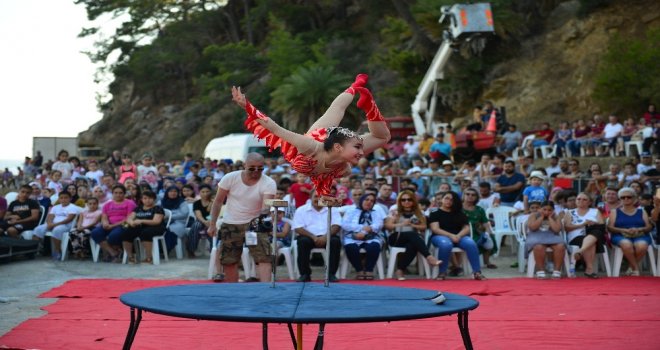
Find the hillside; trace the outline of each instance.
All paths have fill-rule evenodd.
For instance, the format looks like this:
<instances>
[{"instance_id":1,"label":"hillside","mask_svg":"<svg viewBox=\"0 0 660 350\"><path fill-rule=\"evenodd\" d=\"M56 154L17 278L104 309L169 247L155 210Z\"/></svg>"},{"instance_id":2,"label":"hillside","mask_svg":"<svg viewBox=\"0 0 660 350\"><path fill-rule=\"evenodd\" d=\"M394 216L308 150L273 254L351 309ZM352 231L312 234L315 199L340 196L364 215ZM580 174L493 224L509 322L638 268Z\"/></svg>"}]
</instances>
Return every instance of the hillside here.
<instances>
[{"instance_id":1,"label":"hillside","mask_svg":"<svg viewBox=\"0 0 660 350\"><path fill-rule=\"evenodd\" d=\"M491 99L497 106L506 106L508 119L524 129L533 128L542 121L572 120L589 116L596 112L606 112L591 98L595 83L594 78L597 68L613 37L618 33L629 36L639 36L649 28L660 28L660 3L652 0L636 1L614 1L607 7L596 10L583 19L577 16L579 1L546 1L550 6L546 13L530 18L534 22L534 29L503 44L486 48L482 55L503 54L495 50L508 50L506 59L490 67L479 77L481 83L477 94L460 100L449 94L440 97L445 102L440 119L450 120L457 125L463 124L460 117L469 115L472 105ZM190 95L201 94L198 89L170 85L170 95L161 96L144 92L144 82L132 78L116 78L112 86L113 98L105 107L103 119L79 135L81 142L100 145L108 150L117 149L139 154L145 151L153 152L158 158L173 158L189 152L200 156L209 140L227 133L241 130L242 112L230 102L228 89L217 89L211 92L212 102ZM347 39L336 39L325 46L339 52L329 60L340 60L336 65L337 71L352 75L363 70L370 71L372 79L370 84L385 116L407 114L414 92L410 87L400 95L392 95L391 91L415 84L416 78L405 82L405 72L383 67L373 56L384 50L376 35L381 35L385 30L372 34L364 29L369 18L358 4L347 10L346 20L354 21L365 33L360 40L365 43L359 50ZM272 74L264 72L249 79L247 91L254 91L260 106L278 121L281 116L268 106L273 90L268 85L274 78ZM427 66L422 63L407 68L420 80ZM455 54L446 75L451 77L463 56ZM342 22L334 15L326 22L341 28ZM172 98L172 93L185 90L187 98ZM360 120L350 115L347 122L355 124ZM645 106L640 102L640 110L626 112L640 114ZM386 27L385 20L375 22L380 27ZM361 51L373 51L367 56ZM499 20L495 16L496 28ZM421 61L428 62L430 56Z\"/></svg>"}]
</instances>

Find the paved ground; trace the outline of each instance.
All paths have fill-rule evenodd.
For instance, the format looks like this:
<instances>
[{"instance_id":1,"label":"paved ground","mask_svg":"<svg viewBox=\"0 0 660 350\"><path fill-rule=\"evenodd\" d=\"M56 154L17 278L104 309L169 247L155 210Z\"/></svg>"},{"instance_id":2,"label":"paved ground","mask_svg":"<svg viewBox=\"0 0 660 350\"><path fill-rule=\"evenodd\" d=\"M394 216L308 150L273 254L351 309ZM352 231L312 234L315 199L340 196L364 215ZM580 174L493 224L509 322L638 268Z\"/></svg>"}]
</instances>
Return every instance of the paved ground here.
<instances>
[{"instance_id":1,"label":"paved ground","mask_svg":"<svg viewBox=\"0 0 660 350\"><path fill-rule=\"evenodd\" d=\"M126 278L147 279L181 279L198 280L207 279L208 257L201 257L193 259L173 260L157 266L149 264L127 265L103 263L94 263L90 260L84 261L70 260L63 262L54 262L50 258L38 257L34 260L18 259L8 263L0 264L0 330L0 335L7 333L14 327L27 319L39 317L46 313L39 308L52 303L56 299L44 298L38 298L38 295L69 280L85 278L113 278L122 279ZM484 269L484 274L489 278L508 278L521 276L516 269L509 267L516 258L511 254L509 247L504 247L504 256L491 260L500 267L496 269ZM323 279L323 267L313 267L313 279ZM277 275L288 279L287 268L283 265L278 267ZM413 273L407 278L421 278ZM349 272L349 279L355 275Z\"/></svg>"}]
</instances>

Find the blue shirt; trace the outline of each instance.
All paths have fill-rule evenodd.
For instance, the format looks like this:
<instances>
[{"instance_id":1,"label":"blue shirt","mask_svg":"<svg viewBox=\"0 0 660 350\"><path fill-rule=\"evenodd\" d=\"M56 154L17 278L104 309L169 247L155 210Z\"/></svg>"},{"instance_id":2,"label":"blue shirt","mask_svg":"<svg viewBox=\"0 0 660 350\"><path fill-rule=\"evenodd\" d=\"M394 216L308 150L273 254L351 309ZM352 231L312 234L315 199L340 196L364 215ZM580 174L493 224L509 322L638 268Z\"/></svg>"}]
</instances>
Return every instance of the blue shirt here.
<instances>
[{"instance_id":1,"label":"blue shirt","mask_svg":"<svg viewBox=\"0 0 660 350\"><path fill-rule=\"evenodd\" d=\"M497 180L498 184L503 187L510 186L519 183L525 183L525 179L523 175L519 173L515 173L510 177L505 174L500 175ZM522 191L520 190L507 193L500 193L500 198L501 202L515 202Z\"/></svg>"},{"instance_id":2,"label":"blue shirt","mask_svg":"<svg viewBox=\"0 0 660 350\"><path fill-rule=\"evenodd\" d=\"M528 203L533 202L543 202L547 200L548 194L545 188L538 186L528 186L523 190L523 195L528 197Z\"/></svg>"},{"instance_id":3,"label":"blue shirt","mask_svg":"<svg viewBox=\"0 0 660 350\"><path fill-rule=\"evenodd\" d=\"M444 143L435 142L431 145L430 150L430 152L440 152L446 155L446 156L450 156L451 150L451 145Z\"/></svg>"}]
</instances>

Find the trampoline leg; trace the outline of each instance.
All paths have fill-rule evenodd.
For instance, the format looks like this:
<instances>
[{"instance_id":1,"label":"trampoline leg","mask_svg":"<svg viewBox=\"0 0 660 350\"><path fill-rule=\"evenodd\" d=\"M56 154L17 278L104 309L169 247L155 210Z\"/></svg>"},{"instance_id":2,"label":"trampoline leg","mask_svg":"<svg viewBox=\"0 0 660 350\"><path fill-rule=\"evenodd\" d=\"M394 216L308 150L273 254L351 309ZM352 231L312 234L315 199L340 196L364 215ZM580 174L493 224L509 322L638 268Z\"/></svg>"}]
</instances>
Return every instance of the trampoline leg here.
<instances>
[{"instance_id":1,"label":"trampoline leg","mask_svg":"<svg viewBox=\"0 0 660 350\"><path fill-rule=\"evenodd\" d=\"M292 340L294 350L297 350L297 343L294 331L291 323L286 324L288 325L289 332Z\"/></svg>"},{"instance_id":2,"label":"trampoline leg","mask_svg":"<svg viewBox=\"0 0 660 350\"><path fill-rule=\"evenodd\" d=\"M268 350L268 326L266 322L262 323L262 342L263 348L264 350Z\"/></svg>"},{"instance_id":3,"label":"trampoline leg","mask_svg":"<svg viewBox=\"0 0 660 350\"><path fill-rule=\"evenodd\" d=\"M319 330L316 343L315 344L314 350L321 350L323 349L324 331L325 324L323 323L322 322L319 326Z\"/></svg>"},{"instance_id":4,"label":"trampoline leg","mask_svg":"<svg viewBox=\"0 0 660 350\"><path fill-rule=\"evenodd\" d=\"M469 332L468 321L468 311L463 311L458 313L458 323L464 345L466 350L472 350L473 348Z\"/></svg>"},{"instance_id":5,"label":"trampoline leg","mask_svg":"<svg viewBox=\"0 0 660 350\"><path fill-rule=\"evenodd\" d=\"M130 312L130 322L129 327L125 341L123 347L124 350L127 350L131 348L133 342L139 326L140 322L142 318L142 310L140 309L137 310L137 318L136 315L136 309L131 307Z\"/></svg>"}]
</instances>

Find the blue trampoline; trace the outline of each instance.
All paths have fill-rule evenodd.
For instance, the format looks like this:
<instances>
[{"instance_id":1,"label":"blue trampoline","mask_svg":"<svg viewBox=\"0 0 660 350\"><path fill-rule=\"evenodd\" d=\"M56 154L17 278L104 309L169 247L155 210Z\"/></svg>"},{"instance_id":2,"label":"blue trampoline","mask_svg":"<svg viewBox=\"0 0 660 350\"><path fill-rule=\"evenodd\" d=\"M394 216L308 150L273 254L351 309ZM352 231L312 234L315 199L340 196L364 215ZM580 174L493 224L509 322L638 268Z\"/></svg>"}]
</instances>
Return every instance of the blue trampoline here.
<instances>
[{"instance_id":1,"label":"blue trampoline","mask_svg":"<svg viewBox=\"0 0 660 350\"><path fill-rule=\"evenodd\" d=\"M220 321L262 323L262 347L267 350L267 324L272 323L288 323L294 349L300 349L291 324L320 324L315 349L322 349L325 323L358 323L409 320L458 314L458 324L466 349L472 349L468 326L468 312L478 307L478 303L474 298L445 292L446 301L439 305L428 299L436 295L437 291L407 288L343 284L333 284L329 288L319 283L281 283L273 286L269 283L225 283L221 284L198 284L151 288L123 294L120 298L121 302L130 307L131 320L123 349L130 349L142 318L143 311L183 318ZM345 307L350 300L350 308Z\"/></svg>"}]
</instances>

